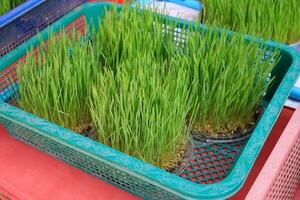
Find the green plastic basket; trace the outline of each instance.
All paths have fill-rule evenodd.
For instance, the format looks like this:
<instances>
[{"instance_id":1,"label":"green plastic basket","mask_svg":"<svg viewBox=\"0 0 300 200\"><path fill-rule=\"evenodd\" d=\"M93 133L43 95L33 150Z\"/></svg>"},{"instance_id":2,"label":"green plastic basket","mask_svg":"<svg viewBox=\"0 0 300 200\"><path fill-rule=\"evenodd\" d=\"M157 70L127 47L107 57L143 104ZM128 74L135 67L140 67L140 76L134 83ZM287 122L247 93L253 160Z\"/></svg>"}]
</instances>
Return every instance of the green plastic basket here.
<instances>
[{"instance_id":1,"label":"green plastic basket","mask_svg":"<svg viewBox=\"0 0 300 200\"><path fill-rule=\"evenodd\" d=\"M92 140L33 115L9 104L9 99L18 88L11 85L12 80L16 80L16 68L19 61L24 59L28 50L32 45L39 46L39 36L35 36L2 58L0 62L0 107L0 123L3 124L11 135L37 148L69 163L97 177L105 180L132 193L147 199L224 199L230 197L241 188L249 173L265 141L269 134L300 71L300 57L293 49L285 45L272 42L267 43L270 51L279 45L281 54L281 58L278 64L272 72L272 76L275 76L274 83L265 96L264 100L268 103L266 109L247 143L232 168L232 169L224 179L212 184L201 184L186 180L183 178L165 171ZM59 32L62 28L67 29L74 27L79 31L84 34L87 29L89 24L93 23L98 26L98 17L103 17L104 13L111 8L111 4L107 3L86 3L65 16L40 33L41 35L46 40L50 29L55 32ZM181 28L185 22L181 20L180 24ZM255 40L249 36L246 40ZM205 30L205 25L200 28ZM259 39L255 39L259 43Z\"/></svg>"}]
</instances>

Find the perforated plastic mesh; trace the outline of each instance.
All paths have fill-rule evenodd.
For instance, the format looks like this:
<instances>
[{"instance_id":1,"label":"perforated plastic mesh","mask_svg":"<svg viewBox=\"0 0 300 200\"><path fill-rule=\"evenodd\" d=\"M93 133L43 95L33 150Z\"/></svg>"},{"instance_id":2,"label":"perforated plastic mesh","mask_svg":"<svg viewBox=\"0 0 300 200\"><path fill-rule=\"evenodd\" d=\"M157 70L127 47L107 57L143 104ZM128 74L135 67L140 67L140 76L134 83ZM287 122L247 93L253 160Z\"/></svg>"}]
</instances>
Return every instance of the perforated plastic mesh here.
<instances>
[{"instance_id":1,"label":"perforated plastic mesh","mask_svg":"<svg viewBox=\"0 0 300 200\"><path fill-rule=\"evenodd\" d=\"M300 136L297 141L293 147L280 171L277 176L269 192L268 193L267 199L277 200L288 199L293 199L296 190L300 183Z\"/></svg>"},{"instance_id":2,"label":"perforated plastic mesh","mask_svg":"<svg viewBox=\"0 0 300 200\"><path fill-rule=\"evenodd\" d=\"M142 196L146 199L170 199L174 200L181 199L177 196L156 186L146 182L139 178L118 169L114 163L114 165L110 165L104 162L102 162L77 150L67 146L47 137L40 134L34 132L21 126L16 126L13 122L6 120L2 118L1 122L6 129L15 137L20 140L31 145L44 152L46 152L75 166L97 177L105 180L115 185L133 193L137 195Z\"/></svg>"},{"instance_id":3,"label":"perforated plastic mesh","mask_svg":"<svg viewBox=\"0 0 300 200\"><path fill-rule=\"evenodd\" d=\"M219 181L225 178L232 168L235 162L238 158L244 147L248 139L241 139L243 140L233 142L223 143L212 143L194 142L192 156L178 173L181 177L194 182L204 184L211 184Z\"/></svg>"},{"instance_id":4,"label":"perforated plastic mesh","mask_svg":"<svg viewBox=\"0 0 300 200\"><path fill-rule=\"evenodd\" d=\"M24 41L33 36L39 31L40 31L55 21L62 16L76 7L87 1L88 0L48 0L43 3L22 16L16 19L10 23L1 28L0 29L0 57L4 55L12 50L24 42Z\"/></svg>"}]
</instances>

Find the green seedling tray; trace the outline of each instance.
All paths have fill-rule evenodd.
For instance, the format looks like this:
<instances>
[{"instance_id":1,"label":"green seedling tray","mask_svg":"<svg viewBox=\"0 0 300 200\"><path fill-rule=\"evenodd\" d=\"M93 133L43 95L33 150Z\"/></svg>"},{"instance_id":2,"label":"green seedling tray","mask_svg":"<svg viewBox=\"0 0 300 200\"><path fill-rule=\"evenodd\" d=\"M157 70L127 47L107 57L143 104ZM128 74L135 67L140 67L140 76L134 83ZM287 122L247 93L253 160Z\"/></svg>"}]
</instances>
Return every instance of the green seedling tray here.
<instances>
[{"instance_id":1,"label":"green seedling tray","mask_svg":"<svg viewBox=\"0 0 300 200\"><path fill-rule=\"evenodd\" d=\"M279 62L272 72L272 76L276 76L273 83L264 98L267 103L267 107L252 134L232 168L232 169L224 179L212 184L200 184L189 181L179 176L170 173L97 142L29 113L9 104L9 98L17 91L17 87L7 84L13 80L17 83L15 71L18 61L22 60L31 46L38 46L40 41L39 37L48 39L50 30L56 32L73 24L77 29L81 30L85 21L86 26L91 24L98 25L98 18L103 18L105 12L111 8L111 3L87 3L77 8L41 32L40 36L36 36L27 41L17 48L2 58L0 62L0 100L0 121L11 135L37 148L69 163L93 175L121 188L146 199L225 199L231 196L241 188L247 177L285 102L293 85L297 78L300 71L300 59L296 52L291 48L285 45L269 41L267 45L270 51L279 45L281 57ZM247 36L246 40L254 40L261 43L261 40ZM188 22L180 21L181 27ZM205 30L206 26L204 25L199 28ZM230 31L229 34L235 34Z\"/></svg>"}]
</instances>

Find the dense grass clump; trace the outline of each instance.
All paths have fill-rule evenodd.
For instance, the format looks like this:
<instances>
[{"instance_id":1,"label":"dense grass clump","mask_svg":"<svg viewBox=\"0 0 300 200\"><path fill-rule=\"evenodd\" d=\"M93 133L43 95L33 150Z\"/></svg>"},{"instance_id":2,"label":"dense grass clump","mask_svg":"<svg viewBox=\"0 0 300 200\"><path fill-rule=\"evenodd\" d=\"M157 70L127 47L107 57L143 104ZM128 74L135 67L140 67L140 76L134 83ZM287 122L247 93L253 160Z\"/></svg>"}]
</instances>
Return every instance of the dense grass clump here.
<instances>
[{"instance_id":1,"label":"dense grass clump","mask_svg":"<svg viewBox=\"0 0 300 200\"><path fill-rule=\"evenodd\" d=\"M25 1L26 0L0 0L0 15L1 15L9 11L19 5Z\"/></svg>"},{"instance_id":2,"label":"dense grass clump","mask_svg":"<svg viewBox=\"0 0 300 200\"><path fill-rule=\"evenodd\" d=\"M232 38L225 32L218 33L211 28L206 32L195 32L190 34L186 43L185 52L183 58L185 61L185 66L192 69L190 74L191 82L191 97L194 104L192 109L197 112L196 116L195 127L202 132L207 132L211 135L216 136L219 134L232 135L232 131L239 127L245 131L249 131L248 128L254 122L253 114L257 109L272 80L270 80L271 71L277 63L278 59L278 52L275 50L273 54L268 56L263 60L262 59L267 53L266 49L260 44L252 42L246 42L243 35L235 34Z\"/></svg>"},{"instance_id":3,"label":"dense grass clump","mask_svg":"<svg viewBox=\"0 0 300 200\"><path fill-rule=\"evenodd\" d=\"M26 59L24 65L18 68L19 92L21 97L18 103L24 109L50 121L75 131L79 132L90 124L90 118L87 100L92 82L95 78L100 70L99 64L95 55L91 45L87 42L78 42L75 34L67 35L63 33L58 36L51 36L47 45L40 46L36 55L32 54Z\"/></svg>"},{"instance_id":4,"label":"dense grass clump","mask_svg":"<svg viewBox=\"0 0 300 200\"><path fill-rule=\"evenodd\" d=\"M173 55L173 48L174 44L173 40L174 36L173 34L163 34L164 30L162 20L159 16L155 15L151 11L147 10L141 12L139 8L131 9L126 5L124 5L122 11L118 12L116 8L106 14L103 20L99 20L99 31L93 31L93 40L95 44L95 49L99 50L101 59L100 62L112 68L116 66L121 62L125 60L131 60L136 58L145 52L150 52L154 55L156 60L169 60ZM169 25L170 30L174 30L177 25L176 22L167 20L165 23Z\"/></svg>"},{"instance_id":5,"label":"dense grass clump","mask_svg":"<svg viewBox=\"0 0 300 200\"><path fill-rule=\"evenodd\" d=\"M20 96L19 105L26 110L77 132L87 125L92 124L98 135L97 139L103 143L119 150L160 167L166 168L175 166L182 153L177 150L187 143L189 130L193 127L210 135L216 135L226 133L232 134L231 130L237 127L244 127L252 122L253 116L271 82L267 81L272 69L277 64L278 56L277 51L269 57L261 59L267 52L263 45L253 42L246 42L244 36L237 34L229 35L225 32L208 27L202 30L198 27L193 28L191 24L180 25L172 19L164 19L150 11L142 11L137 8L131 8L127 5L119 12L116 7L106 13L104 17L99 20L99 31L95 27L89 35L92 42L81 38L73 37L69 39L64 33L60 42L55 38L49 40L47 55L41 47L37 56L31 55L19 69L18 74L20 89Z\"/></svg>"},{"instance_id":6,"label":"dense grass clump","mask_svg":"<svg viewBox=\"0 0 300 200\"><path fill-rule=\"evenodd\" d=\"M265 39L271 39L290 44L300 41L300 33L299 29L300 25L300 0L233 0L203 0L204 8L204 14L203 19L204 23L217 25L221 27L226 27L235 31L257 36L262 37Z\"/></svg>"},{"instance_id":7,"label":"dense grass clump","mask_svg":"<svg viewBox=\"0 0 300 200\"><path fill-rule=\"evenodd\" d=\"M118 66L115 73L109 69L99 76L97 83L93 87L91 101L91 111L93 119L99 134L99 141L128 154L158 166L162 166L166 162L172 159L176 159L176 149L181 143L186 144L188 133L185 127L185 122L189 108L188 99L188 77L187 70L177 63L175 59L171 60L172 67L167 69L167 62L159 62L150 54L144 54L134 59L124 61Z\"/></svg>"}]
</instances>

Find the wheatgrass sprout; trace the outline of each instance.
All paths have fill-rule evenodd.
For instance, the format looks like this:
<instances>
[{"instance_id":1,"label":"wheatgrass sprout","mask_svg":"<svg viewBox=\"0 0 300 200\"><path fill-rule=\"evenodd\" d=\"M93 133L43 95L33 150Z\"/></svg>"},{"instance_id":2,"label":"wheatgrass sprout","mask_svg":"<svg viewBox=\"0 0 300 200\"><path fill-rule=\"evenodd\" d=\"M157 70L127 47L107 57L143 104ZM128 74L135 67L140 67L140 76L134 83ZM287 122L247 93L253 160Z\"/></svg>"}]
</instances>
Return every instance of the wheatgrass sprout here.
<instances>
[{"instance_id":1,"label":"wheatgrass sprout","mask_svg":"<svg viewBox=\"0 0 300 200\"><path fill-rule=\"evenodd\" d=\"M99 135L99 141L121 151L155 165L162 167L169 167L163 165L168 161L176 159L176 150L181 144L185 145L187 141L188 132L185 126L186 119L189 108L188 98L188 68L183 67L176 59L171 59L170 63L172 67L168 68L168 63L163 61L158 61L150 54L142 54L131 60L125 60L118 65L115 73L111 69L106 68L105 72L99 76L97 83L93 86L91 98L90 102L91 106L91 114Z\"/></svg>"},{"instance_id":2,"label":"wheatgrass sprout","mask_svg":"<svg viewBox=\"0 0 300 200\"><path fill-rule=\"evenodd\" d=\"M207 24L214 24L221 27L226 27L239 32L256 36L262 37L265 39L271 39L290 44L300 41L300 33L299 29L300 25L300 0L243 0L239 1L225 0L203 0L204 8L203 22Z\"/></svg>"},{"instance_id":3,"label":"wheatgrass sprout","mask_svg":"<svg viewBox=\"0 0 300 200\"><path fill-rule=\"evenodd\" d=\"M215 136L220 133L231 134L236 128L247 129L249 124L253 123L253 116L258 107L272 80L268 81L271 72L279 58L279 52L275 49L269 57L263 58L268 53L266 49L263 45L255 42L246 42L243 35L235 34L230 36L225 32L218 33L212 27L205 32L197 31L190 34L186 43L186 49L183 57L186 67L191 67L191 97L194 104L193 109L197 109L197 115L195 125L200 132L209 132L209 134Z\"/></svg>"},{"instance_id":4,"label":"wheatgrass sprout","mask_svg":"<svg viewBox=\"0 0 300 200\"><path fill-rule=\"evenodd\" d=\"M130 8L130 6L125 3L120 13L115 6L111 11L106 13L105 19L99 20L99 31L94 31L93 40L97 53L100 52L101 62L107 66L114 67L120 62L137 57L141 53L150 51L154 53L156 59L170 59L173 52L170 52L169 47L173 45L174 29L177 25L176 21L164 20L170 25L169 29L171 34L163 34L162 18L157 15L154 15L151 10L141 10L138 8Z\"/></svg>"},{"instance_id":5,"label":"wheatgrass sprout","mask_svg":"<svg viewBox=\"0 0 300 200\"><path fill-rule=\"evenodd\" d=\"M91 122L87 101L92 83L100 69L97 57L92 50L92 46L87 42L78 42L78 35L71 33L68 37L64 32L58 36L53 36L48 40L48 44L38 49L36 57L33 53L26 59L24 64L18 68L17 75L18 73L20 99L19 102L20 107L43 118L75 131L80 132L84 131Z\"/></svg>"},{"instance_id":6,"label":"wheatgrass sprout","mask_svg":"<svg viewBox=\"0 0 300 200\"><path fill-rule=\"evenodd\" d=\"M1 15L9 11L19 5L23 2L25 1L23 0L0 0L0 15Z\"/></svg>"}]
</instances>

